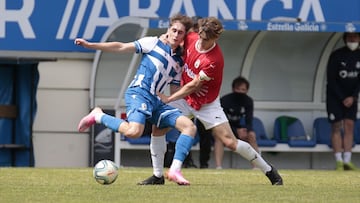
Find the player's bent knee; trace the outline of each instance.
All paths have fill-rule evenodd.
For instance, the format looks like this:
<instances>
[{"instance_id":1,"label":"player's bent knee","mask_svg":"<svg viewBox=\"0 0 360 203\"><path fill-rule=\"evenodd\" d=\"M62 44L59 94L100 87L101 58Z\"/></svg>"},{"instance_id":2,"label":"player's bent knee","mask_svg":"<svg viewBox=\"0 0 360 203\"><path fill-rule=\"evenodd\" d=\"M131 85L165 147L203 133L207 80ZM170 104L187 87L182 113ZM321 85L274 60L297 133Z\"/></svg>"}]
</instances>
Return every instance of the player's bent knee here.
<instances>
[{"instance_id":1,"label":"player's bent knee","mask_svg":"<svg viewBox=\"0 0 360 203\"><path fill-rule=\"evenodd\" d=\"M193 122L192 124L190 124L187 128L191 134L191 135L195 136L196 132L197 132L197 128L195 124L194 126Z\"/></svg>"},{"instance_id":2,"label":"player's bent knee","mask_svg":"<svg viewBox=\"0 0 360 203\"><path fill-rule=\"evenodd\" d=\"M197 129L196 125L192 122L187 122L189 123L186 123L179 128L177 129L183 134L185 134L190 136L195 137L197 130Z\"/></svg>"},{"instance_id":3,"label":"player's bent knee","mask_svg":"<svg viewBox=\"0 0 360 203\"><path fill-rule=\"evenodd\" d=\"M138 138L142 135L142 131L141 131L138 129L130 128L129 130L124 133L124 137L125 136L129 138Z\"/></svg>"},{"instance_id":4,"label":"player's bent knee","mask_svg":"<svg viewBox=\"0 0 360 203\"><path fill-rule=\"evenodd\" d=\"M229 148L230 150L235 151L237 147L237 140L235 139L230 139L226 140L223 142L225 147Z\"/></svg>"}]
</instances>

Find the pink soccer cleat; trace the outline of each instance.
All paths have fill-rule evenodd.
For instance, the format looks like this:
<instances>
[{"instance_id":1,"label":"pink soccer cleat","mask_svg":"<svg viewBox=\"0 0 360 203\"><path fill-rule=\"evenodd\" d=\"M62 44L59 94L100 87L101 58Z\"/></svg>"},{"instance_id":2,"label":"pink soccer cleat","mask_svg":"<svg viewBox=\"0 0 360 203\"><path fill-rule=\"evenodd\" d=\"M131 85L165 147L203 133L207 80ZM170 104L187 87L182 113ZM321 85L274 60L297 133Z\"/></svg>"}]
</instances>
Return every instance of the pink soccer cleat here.
<instances>
[{"instance_id":1,"label":"pink soccer cleat","mask_svg":"<svg viewBox=\"0 0 360 203\"><path fill-rule=\"evenodd\" d=\"M169 170L166 174L166 178L170 181L177 183L179 185L190 185L190 182L184 178L180 171L173 171Z\"/></svg>"},{"instance_id":2,"label":"pink soccer cleat","mask_svg":"<svg viewBox=\"0 0 360 203\"><path fill-rule=\"evenodd\" d=\"M96 123L95 119L95 115L99 113L103 113L103 112L99 107L95 107L88 115L82 118L78 126L78 130L79 132L83 132Z\"/></svg>"}]
</instances>

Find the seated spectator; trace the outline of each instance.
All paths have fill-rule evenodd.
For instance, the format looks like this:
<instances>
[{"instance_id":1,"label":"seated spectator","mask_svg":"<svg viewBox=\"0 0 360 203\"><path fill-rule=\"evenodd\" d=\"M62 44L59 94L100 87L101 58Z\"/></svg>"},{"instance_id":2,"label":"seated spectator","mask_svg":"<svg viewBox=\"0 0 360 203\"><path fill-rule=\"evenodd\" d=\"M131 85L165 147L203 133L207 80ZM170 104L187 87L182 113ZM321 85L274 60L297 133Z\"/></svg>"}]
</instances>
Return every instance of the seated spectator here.
<instances>
[{"instance_id":1,"label":"seated spectator","mask_svg":"<svg viewBox=\"0 0 360 203\"><path fill-rule=\"evenodd\" d=\"M259 153L259 149L256 140L256 135L253 129L252 123L253 119L254 103L252 98L247 95L250 85L249 81L245 77L239 76L233 80L232 85L232 93L226 95L222 97L220 101L224 111L228 119L234 133L239 139L247 142ZM223 156L223 145L218 143L220 142L215 139L215 155L217 166L220 170ZM243 117L246 123L240 122Z\"/></svg>"}]
</instances>

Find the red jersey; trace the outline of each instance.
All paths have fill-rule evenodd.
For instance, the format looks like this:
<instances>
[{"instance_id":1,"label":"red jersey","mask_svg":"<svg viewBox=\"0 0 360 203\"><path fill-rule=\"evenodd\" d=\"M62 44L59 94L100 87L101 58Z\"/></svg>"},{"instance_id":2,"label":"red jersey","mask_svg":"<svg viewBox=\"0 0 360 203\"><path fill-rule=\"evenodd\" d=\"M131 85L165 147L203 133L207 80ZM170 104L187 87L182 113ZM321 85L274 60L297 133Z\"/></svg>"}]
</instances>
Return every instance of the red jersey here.
<instances>
[{"instance_id":1,"label":"red jersey","mask_svg":"<svg viewBox=\"0 0 360 203\"><path fill-rule=\"evenodd\" d=\"M185 97L188 104L195 109L199 110L203 104L212 103L219 95L223 76L224 60L221 49L217 43L207 51L200 51L197 49L197 45L199 37L198 33L192 32L187 34L185 41L185 53L184 60L185 64L184 69L182 76L182 83L185 84L193 80L196 75L200 75L200 79L204 81L202 86L207 86L208 92L207 94L203 96L193 93Z\"/></svg>"}]
</instances>

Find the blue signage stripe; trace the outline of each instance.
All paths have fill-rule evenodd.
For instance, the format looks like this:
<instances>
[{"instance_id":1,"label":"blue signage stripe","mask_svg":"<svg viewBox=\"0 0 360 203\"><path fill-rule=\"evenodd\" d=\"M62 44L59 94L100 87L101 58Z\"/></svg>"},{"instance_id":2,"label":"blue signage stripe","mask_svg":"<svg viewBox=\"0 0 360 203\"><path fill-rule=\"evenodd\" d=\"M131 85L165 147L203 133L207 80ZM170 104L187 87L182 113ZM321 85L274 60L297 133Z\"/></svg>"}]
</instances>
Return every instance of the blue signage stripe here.
<instances>
[{"instance_id":1,"label":"blue signage stripe","mask_svg":"<svg viewBox=\"0 0 360 203\"><path fill-rule=\"evenodd\" d=\"M78 37L84 38L90 41L100 41L109 27L123 17L131 16L136 17L149 18L149 28L167 28L169 24L168 18L174 13L178 12L193 16L216 16L223 21L226 30L273 31L302 32L331 32L360 31L360 0L346 0L345 4L343 0L299 0L277 1L260 1L242 0L232 1L224 0L212 1L208 0L190 1L177 1L173 0L161 1L150 0L146 1L119 0L71 0L63 1L29 0L6 0L1 2L0 35L0 50L25 51L49 51L72 52L94 52L94 51L73 45L73 40Z\"/></svg>"}]
</instances>

